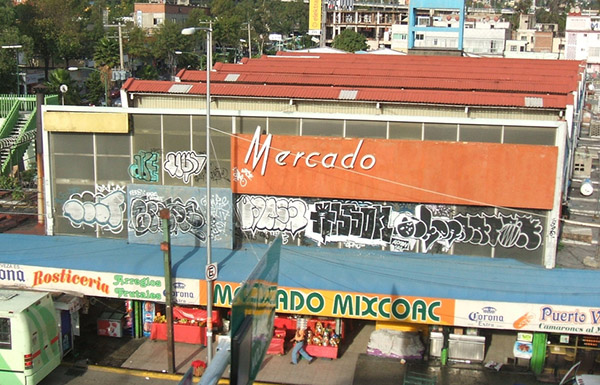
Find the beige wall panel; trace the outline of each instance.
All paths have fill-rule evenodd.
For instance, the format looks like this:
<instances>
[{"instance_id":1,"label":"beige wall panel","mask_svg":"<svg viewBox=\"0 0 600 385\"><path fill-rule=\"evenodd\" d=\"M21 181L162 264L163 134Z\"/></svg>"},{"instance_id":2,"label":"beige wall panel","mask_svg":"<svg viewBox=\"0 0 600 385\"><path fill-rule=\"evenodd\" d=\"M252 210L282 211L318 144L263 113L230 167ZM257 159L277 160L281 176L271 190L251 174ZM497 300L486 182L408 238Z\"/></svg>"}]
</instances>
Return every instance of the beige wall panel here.
<instances>
[{"instance_id":1,"label":"beige wall panel","mask_svg":"<svg viewBox=\"0 0 600 385\"><path fill-rule=\"evenodd\" d=\"M44 114L44 130L51 132L70 132L93 133L129 133L128 113L111 113L103 112L99 113L85 112L74 112L46 111Z\"/></svg>"}]
</instances>

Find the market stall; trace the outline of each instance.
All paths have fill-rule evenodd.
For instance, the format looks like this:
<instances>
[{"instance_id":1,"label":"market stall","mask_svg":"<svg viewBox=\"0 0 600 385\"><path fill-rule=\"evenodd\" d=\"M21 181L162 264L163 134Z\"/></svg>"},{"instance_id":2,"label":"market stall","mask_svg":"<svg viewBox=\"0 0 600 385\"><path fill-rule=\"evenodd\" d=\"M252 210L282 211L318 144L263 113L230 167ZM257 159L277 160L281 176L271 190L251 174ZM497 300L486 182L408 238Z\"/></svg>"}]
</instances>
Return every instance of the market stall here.
<instances>
[{"instance_id":1,"label":"market stall","mask_svg":"<svg viewBox=\"0 0 600 385\"><path fill-rule=\"evenodd\" d=\"M274 333L267 351L267 354L276 355L283 355L291 345L291 340L295 332L297 325L297 319L291 316L276 316L274 320Z\"/></svg>"},{"instance_id":2,"label":"market stall","mask_svg":"<svg viewBox=\"0 0 600 385\"><path fill-rule=\"evenodd\" d=\"M307 344L305 347L306 352L314 357L319 357L332 359L336 359L338 355L338 347L341 340L341 334L336 333L336 320L314 319L310 319L307 323Z\"/></svg>"},{"instance_id":3,"label":"market stall","mask_svg":"<svg viewBox=\"0 0 600 385\"><path fill-rule=\"evenodd\" d=\"M207 312L205 309L173 307L173 320L174 341L193 344L207 345L206 334L206 318ZM159 313L157 313L151 328L150 339L155 340L167 340L167 331L166 316ZM212 311L213 326L218 328L221 324L221 319L218 311Z\"/></svg>"}]
</instances>

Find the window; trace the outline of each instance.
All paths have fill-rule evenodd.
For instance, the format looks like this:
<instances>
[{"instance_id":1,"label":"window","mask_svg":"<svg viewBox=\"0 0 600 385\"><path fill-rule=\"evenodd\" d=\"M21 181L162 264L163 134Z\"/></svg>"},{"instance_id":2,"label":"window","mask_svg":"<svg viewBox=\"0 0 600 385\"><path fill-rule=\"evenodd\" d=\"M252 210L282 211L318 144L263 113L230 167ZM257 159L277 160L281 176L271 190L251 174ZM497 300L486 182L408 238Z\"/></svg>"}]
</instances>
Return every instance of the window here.
<instances>
[{"instance_id":1,"label":"window","mask_svg":"<svg viewBox=\"0 0 600 385\"><path fill-rule=\"evenodd\" d=\"M346 120L346 137L363 138L386 138L387 124L386 122L366 121L360 121Z\"/></svg>"},{"instance_id":2,"label":"window","mask_svg":"<svg viewBox=\"0 0 600 385\"><path fill-rule=\"evenodd\" d=\"M511 52L516 52L517 50L517 46L511 46L510 49Z\"/></svg>"},{"instance_id":3,"label":"window","mask_svg":"<svg viewBox=\"0 0 600 385\"><path fill-rule=\"evenodd\" d=\"M438 39L434 38L433 41L433 45L436 46L438 45Z\"/></svg>"},{"instance_id":4,"label":"window","mask_svg":"<svg viewBox=\"0 0 600 385\"><path fill-rule=\"evenodd\" d=\"M11 330L10 319L8 318L0 318L0 349L12 349L11 334Z\"/></svg>"},{"instance_id":5,"label":"window","mask_svg":"<svg viewBox=\"0 0 600 385\"><path fill-rule=\"evenodd\" d=\"M429 123L424 123L424 140L441 141L457 141L457 130L458 128L456 124Z\"/></svg>"},{"instance_id":6,"label":"window","mask_svg":"<svg viewBox=\"0 0 600 385\"><path fill-rule=\"evenodd\" d=\"M424 34L416 34L415 39L418 40L424 40Z\"/></svg>"},{"instance_id":7,"label":"window","mask_svg":"<svg viewBox=\"0 0 600 385\"><path fill-rule=\"evenodd\" d=\"M497 42L492 40L490 43L490 52L496 52L497 48Z\"/></svg>"},{"instance_id":8,"label":"window","mask_svg":"<svg viewBox=\"0 0 600 385\"><path fill-rule=\"evenodd\" d=\"M162 23L162 18L154 18L153 20L153 24L156 25L161 25Z\"/></svg>"}]
</instances>

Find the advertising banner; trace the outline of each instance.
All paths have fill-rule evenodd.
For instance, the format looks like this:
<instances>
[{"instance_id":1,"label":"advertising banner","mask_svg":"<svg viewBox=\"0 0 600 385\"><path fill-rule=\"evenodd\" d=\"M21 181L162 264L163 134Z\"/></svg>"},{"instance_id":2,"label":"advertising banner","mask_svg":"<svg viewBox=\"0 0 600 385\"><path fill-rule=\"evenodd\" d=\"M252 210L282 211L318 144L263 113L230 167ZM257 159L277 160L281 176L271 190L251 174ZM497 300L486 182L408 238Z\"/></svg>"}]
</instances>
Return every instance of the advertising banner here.
<instances>
[{"instance_id":1,"label":"advertising banner","mask_svg":"<svg viewBox=\"0 0 600 385\"><path fill-rule=\"evenodd\" d=\"M454 320L454 300L403 296L399 296L318 290L284 287L279 287L277 291L277 312L315 316L366 319L371 320L415 322L420 323L452 325ZM230 282L215 282L214 299L216 306L230 307L233 297L239 288L239 284ZM206 298L201 298L201 303L205 303Z\"/></svg>"},{"instance_id":2,"label":"advertising banner","mask_svg":"<svg viewBox=\"0 0 600 385\"><path fill-rule=\"evenodd\" d=\"M232 193L285 196L408 202L425 202L462 205L483 202L489 205L543 209L552 209L557 153L557 147L486 143L399 140L263 135L259 129L252 135L232 135ZM504 188L507 180L512 184L510 189Z\"/></svg>"},{"instance_id":3,"label":"advertising banner","mask_svg":"<svg viewBox=\"0 0 600 385\"><path fill-rule=\"evenodd\" d=\"M309 5L309 35L321 35L322 8L322 0L310 0Z\"/></svg>"},{"instance_id":4,"label":"advertising banner","mask_svg":"<svg viewBox=\"0 0 600 385\"><path fill-rule=\"evenodd\" d=\"M600 307L595 308L537 304L456 300L455 326L540 332L564 334L581 334L600 335Z\"/></svg>"},{"instance_id":5,"label":"advertising banner","mask_svg":"<svg viewBox=\"0 0 600 385\"><path fill-rule=\"evenodd\" d=\"M165 302L164 277L160 277L88 271L21 265L1 265L0 271L4 271L6 279L0 279L0 286L20 287L39 290L60 291L71 293L78 293L88 296L92 296L159 302ZM173 296L176 303L182 305L199 305L200 288L196 279L175 279L173 285Z\"/></svg>"}]
</instances>

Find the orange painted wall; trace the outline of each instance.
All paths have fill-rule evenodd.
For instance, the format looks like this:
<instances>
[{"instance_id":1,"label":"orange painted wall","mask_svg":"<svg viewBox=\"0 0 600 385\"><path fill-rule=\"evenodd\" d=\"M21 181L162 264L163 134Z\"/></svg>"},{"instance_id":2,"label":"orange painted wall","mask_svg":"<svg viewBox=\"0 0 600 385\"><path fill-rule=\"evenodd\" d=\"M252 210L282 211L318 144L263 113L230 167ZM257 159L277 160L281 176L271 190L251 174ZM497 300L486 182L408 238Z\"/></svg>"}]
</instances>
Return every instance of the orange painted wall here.
<instances>
[{"instance_id":1,"label":"orange painted wall","mask_svg":"<svg viewBox=\"0 0 600 385\"><path fill-rule=\"evenodd\" d=\"M247 178L244 187L232 176L232 189L235 193L284 196L293 196L384 201L468 205L488 205L536 209L552 209L558 149L552 146L515 145L509 144L419 141L364 139L353 168L349 170L341 167L340 161L344 155L355 153L360 140L352 139L317 137L272 136L264 175L261 175L265 153L253 169L252 155L246 164L245 159L253 135L237 135L232 138L232 169L252 171L252 178ZM330 162L335 158L330 153L339 154L334 168L326 168L319 164L311 169L306 164L306 155L293 165L294 153L320 153L311 158L311 162L319 162L324 157ZM291 151L283 166L276 163L276 155L282 151ZM359 162L365 155L368 165L373 158L376 164L370 169L362 169ZM260 140L262 149L268 135L262 135Z\"/></svg>"}]
</instances>

